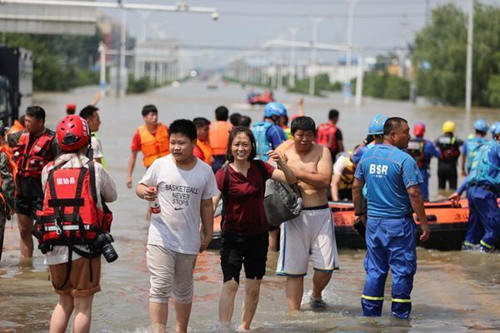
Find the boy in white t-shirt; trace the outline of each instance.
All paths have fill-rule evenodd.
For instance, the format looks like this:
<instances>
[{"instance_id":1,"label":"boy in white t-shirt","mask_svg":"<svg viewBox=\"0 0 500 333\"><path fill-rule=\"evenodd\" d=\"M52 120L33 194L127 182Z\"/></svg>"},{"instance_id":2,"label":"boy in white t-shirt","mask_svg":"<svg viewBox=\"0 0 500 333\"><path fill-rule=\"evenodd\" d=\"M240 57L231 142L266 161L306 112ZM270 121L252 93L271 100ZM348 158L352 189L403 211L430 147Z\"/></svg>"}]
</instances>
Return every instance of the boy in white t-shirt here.
<instances>
[{"instance_id":1,"label":"boy in white t-shirt","mask_svg":"<svg viewBox=\"0 0 500 333\"><path fill-rule=\"evenodd\" d=\"M219 194L212 169L192 154L197 141L196 127L191 120L180 119L173 122L169 127L170 154L154 161L137 186L136 193L140 198L150 201L158 200L161 211L152 215L147 244L147 261L151 276L150 281L151 285L149 306L151 323L153 332L165 332L168 315L168 299L172 294L175 300L176 326L177 332L186 332L191 309L193 290L193 271L197 255L206 249L211 239L213 231L213 208L211 198Z\"/></svg>"}]
</instances>

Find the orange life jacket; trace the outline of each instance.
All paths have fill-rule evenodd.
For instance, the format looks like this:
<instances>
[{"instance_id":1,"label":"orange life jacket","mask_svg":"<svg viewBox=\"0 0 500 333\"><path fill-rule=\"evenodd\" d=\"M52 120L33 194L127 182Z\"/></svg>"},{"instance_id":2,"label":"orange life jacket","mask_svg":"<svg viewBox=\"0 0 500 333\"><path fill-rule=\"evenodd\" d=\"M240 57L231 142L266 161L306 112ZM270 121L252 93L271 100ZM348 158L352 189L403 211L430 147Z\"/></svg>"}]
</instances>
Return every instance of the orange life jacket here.
<instances>
[{"instance_id":1,"label":"orange life jacket","mask_svg":"<svg viewBox=\"0 0 500 333\"><path fill-rule=\"evenodd\" d=\"M210 165L211 165L212 159L212 154L213 156L212 150L210 146L209 142L205 141L200 141L198 138L197 142L197 146L201 152L202 152L203 156L202 160L206 163Z\"/></svg>"},{"instance_id":2,"label":"orange life jacket","mask_svg":"<svg viewBox=\"0 0 500 333\"><path fill-rule=\"evenodd\" d=\"M143 125L138 128L141 144L141 150L143 154L143 163L145 167L149 167L157 158L167 155L169 152L169 136L167 127L163 124L159 123L157 127L156 131L154 135Z\"/></svg>"},{"instance_id":3,"label":"orange life jacket","mask_svg":"<svg viewBox=\"0 0 500 333\"><path fill-rule=\"evenodd\" d=\"M49 173L47 180L42 210L38 210L34 234L38 239L40 244L44 243L49 246L60 245L82 245L91 244L101 232L109 232L112 220L112 215L110 211L105 212L97 207L97 193L95 179L95 169L94 162L90 161L87 167L81 168L53 168Z\"/></svg>"},{"instance_id":4,"label":"orange life jacket","mask_svg":"<svg viewBox=\"0 0 500 333\"><path fill-rule=\"evenodd\" d=\"M227 152L227 148L229 136L229 132L230 132L232 128L232 124L226 121L217 121L210 125L209 136L209 140L213 155L225 155Z\"/></svg>"},{"instance_id":5,"label":"orange life jacket","mask_svg":"<svg viewBox=\"0 0 500 333\"><path fill-rule=\"evenodd\" d=\"M30 136L29 132L24 132L20 137L17 144L13 149L13 159L17 166L17 175L24 177L34 177L39 178L42 170L47 164L55 158L51 152L51 146L56 134L51 131L45 131L41 136L35 139L28 152Z\"/></svg>"},{"instance_id":6,"label":"orange life jacket","mask_svg":"<svg viewBox=\"0 0 500 333\"><path fill-rule=\"evenodd\" d=\"M13 124L6 133L8 135L24 130L24 126L17 120L16 121L15 119Z\"/></svg>"},{"instance_id":7,"label":"orange life jacket","mask_svg":"<svg viewBox=\"0 0 500 333\"><path fill-rule=\"evenodd\" d=\"M337 142L336 138L337 128L334 124L330 123L319 124L317 131L316 143L323 145L330 149L332 151L337 151Z\"/></svg>"}]
</instances>

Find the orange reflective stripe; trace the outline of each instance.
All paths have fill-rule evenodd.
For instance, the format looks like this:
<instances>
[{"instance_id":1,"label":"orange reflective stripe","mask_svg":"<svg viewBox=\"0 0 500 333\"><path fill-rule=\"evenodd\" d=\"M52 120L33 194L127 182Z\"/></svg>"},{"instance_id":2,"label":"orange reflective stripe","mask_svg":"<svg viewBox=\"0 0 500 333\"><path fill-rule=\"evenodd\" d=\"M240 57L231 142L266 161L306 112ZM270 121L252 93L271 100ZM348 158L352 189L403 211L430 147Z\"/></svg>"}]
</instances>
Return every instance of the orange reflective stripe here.
<instances>
[{"instance_id":1,"label":"orange reflective stripe","mask_svg":"<svg viewBox=\"0 0 500 333\"><path fill-rule=\"evenodd\" d=\"M154 135L147 129L145 125L139 127L138 129L140 137L141 145L141 150L143 154L143 164L148 167L158 158L167 155L169 152L169 138L168 131L167 127L163 124L159 123L156 131Z\"/></svg>"},{"instance_id":2,"label":"orange reflective stripe","mask_svg":"<svg viewBox=\"0 0 500 333\"><path fill-rule=\"evenodd\" d=\"M227 152L227 147L229 136L229 132L231 131L232 127L231 123L224 121L217 121L210 125L209 137L210 147L211 145L213 155L225 155Z\"/></svg>"},{"instance_id":3,"label":"orange reflective stripe","mask_svg":"<svg viewBox=\"0 0 500 333\"><path fill-rule=\"evenodd\" d=\"M197 142L197 146L201 151L203 154L203 161L208 164L210 165L212 161L212 150L209 144L209 142L204 141L206 142L200 141L198 138Z\"/></svg>"}]
</instances>

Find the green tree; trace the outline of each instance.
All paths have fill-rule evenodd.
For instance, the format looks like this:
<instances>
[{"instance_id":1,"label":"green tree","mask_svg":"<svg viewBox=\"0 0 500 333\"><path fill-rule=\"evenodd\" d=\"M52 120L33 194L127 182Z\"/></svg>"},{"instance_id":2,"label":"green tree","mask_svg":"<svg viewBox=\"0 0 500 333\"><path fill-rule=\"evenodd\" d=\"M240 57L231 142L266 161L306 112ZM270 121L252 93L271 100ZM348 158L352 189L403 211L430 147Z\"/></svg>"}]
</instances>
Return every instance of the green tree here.
<instances>
[{"instance_id":1,"label":"green tree","mask_svg":"<svg viewBox=\"0 0 500 333\"><path fill-rule=\"evenodd\" d=\"M431 100L445 104L462 105L465 99L465 81L467 34L467 16L460 8L452 3L433 9L431 23L423 29L416 35L412 48L412 61L416 65L418 89L420 94L428 96ZM473 81L472 100L475 105L492 106L497 99L499 94L497 80L493 77L500 74L499 52L500 52L500 6L485 5L475 2L474 29L473 70Z\"/></svg>"}]
</instances>

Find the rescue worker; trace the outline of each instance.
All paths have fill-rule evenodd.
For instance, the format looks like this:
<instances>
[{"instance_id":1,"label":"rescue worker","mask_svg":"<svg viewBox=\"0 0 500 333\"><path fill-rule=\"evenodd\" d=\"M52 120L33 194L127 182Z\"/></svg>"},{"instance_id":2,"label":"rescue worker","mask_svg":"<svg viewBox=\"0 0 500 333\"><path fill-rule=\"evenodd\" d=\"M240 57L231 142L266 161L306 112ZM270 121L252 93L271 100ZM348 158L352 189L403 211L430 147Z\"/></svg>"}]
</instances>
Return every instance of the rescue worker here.
<instances>
[{"instance_id":1,"label":"rescue worker","mask_svg":"<svg viewBox=\"0 0 500 333\"><path fill-rule=\"evenodd\" d=\"M333 201L340 201L345 200L352 201L352 185L354 178L354 174L356 166L352 159L354 153L359 147L359 145L355 147L354 151L350 151L349 153L340 153L336 161L333 165L333 173L332 180L330 185L331 189L331 197Z\"/></svg>"},{"instance_id":2,"label":"rescue worker","mask_svg":"<svg viewBox=\"0 0 500 333\"><path fill-rule=\"evenodd\" d=\"M195 124L197 132L197 142L193 152L194 155L209 165L211 165L212 161L212 157L213 153L208 139L210 122L208 119L202 117L198 117L193 119L193 123Z\"/></svg>"},{"instance_id":3,"label":"rescue worker","mask_svg":"<svg viewBox=\"0 0 500 333\"><path fill-rule=\"evenodd\" d=\"M23 115L18 119L20 120L15 119L11 127L6 130L5 134L1 137L5 137L5 141L2 145L6 148L6 152L11 158L13 153L12 148L14 145L15 147L15 141L18 137L14 137L14 134L21 131L24 131L25 129L24 125L25 121L25 115Z\"/></svg>"},{"instance_id":4,"label":"rescue worker","mask_svg":"<svg viewBox=\"0 0 500 333\"><path fill-rule=\"evenodd\" d=\"M432 157L440 158L440 153L436 148L433 143L425 139L424 138L426 127L424 123L419 122L414 125L413 133L415 137L410 140L408 145L407 152L409 154L414 158L421 173L423 181L420 185L421 193L424 201L429 201L429 196L428 181L430 177L429 171L430 163Z\"/></svg>"},{"instance_id":5,"label":"rescue worker","mask_svg":"<svg viewBox=\"0 0 500 333\"><path fill-rule=\"evenodd\" d=\"M468 224L468 228L462 248L462 250L478 250L482 252L492 252L500 235L500 210L498 207L497 199L500 193L500 122L497 122L492 133L493 139L479 148L475 156L471 165L470 173L455 193L448 198L456 203L460 200L461 194L466 190L470 210Z\"/></svg>"},{"instance_id":6,"label":"rescue worker","mask_svg":"<svg viewBox=\"0 0 500 333\"><path fill-rule=\"evenodd\" d=\"M486 137L488 130L488 126L487 122L483 119L478 119L474 124L475 134L473 135L471 134L465 141L462 146L461 165L461 172L462 176L466 176L469 174L472 162L477 152L481 146L487 143Z\"/></svg>"},{"instance_id":7,"label":"rescue worker","mask_svg":"<svg viewBox=\"0 0 500 333\"><path fill-rule=\"evenodd\" d=\"M215 122L210 124L209 135L209 140L213 155L212 156L212 168L215 174L222 166L226 161L227 145L228 141L230 132L233 126L228 120L229 110L224 106L220 106L215 109Z\"/></svg>"},{"instance_id":8,"label":"rescue worker","mask_svg":"<svg viewBox=\"0 0 500 333\"><path fill-rule=\"evenodd\" d=\"M31 106L26 109L25 122L26 131L22 131L12 134L11 139L14 145L13 150L13 159L16 165L17 170L16 181L16 195L15 204L18 215L18 224L20 235L20 248L22 261L27 259L31 260L33 252L33 241L32 237L33 221L37 209L41 208L43 197L43 193L41 181L41 174L43 167L56 158L59 152L57 141L55 138L55 132L45 127L45 110L39 106Z\"/></svg>"},{"instance_id":9,"label":"rescue worker","mask_svg":"<svg viewBox=\"0 0 500 333\"><path fill-rule=\"evenodd\" d=\"M269 160L268 152L278 147L282 142L286 141L286 136L282 128L278 124L279 119L282 114L286 114L286 108L282 103L276 102L270 102L264 108L264 117L263 121L256 122L250 126L256 141L256 149L257 153L256 158L265 161Z\"/></svg>"},{"instance_id":10,"label":"rescue worker","mask_svg":"<svg viewBox=\"0 0 500 333\"><path fill-rule=\"evenodd\" d=\"M66 113L67 115L71 115L75 114L76 110L76 104L72 103L67 103L66 106Z\"/></svg>"},{"instance_id":11,"label":"rescue worker","mask_svg":"<svg viewBox=\"0 0 500 333\"><path fill-rule=\"evenodd\" d=\"M408 122L401 118L394 117L386 120L384 127L384 142L366 151L356 169L355 180L353 186L353 198L356 216L360 217L362 221L366 221L366 237L367 253L365 258L364 265L367 274L361 301L364 316L381 316L385 282L390 267L392 274L392 313L395 317L405 319L409 317L411 310L411 302L410 295L413 284L413 277L416 271L416 236L417 230L412 214L414 210L421 222L422 234L419 240L424 241L428 239L430 232L425 213L419 185L423 180L414 159L402 150L407 147L410 138ZM368 205L367 216L363 208L362 186L366 183L368 190L367 195Z\"/></svg>"},{"instance_id":12,"label":"rescue worker","mask_svg":"<svg viewBox=\"0 0 500 333\"><path fill-rule=\"evenodd\" d=\"M442 127L443 134L436 139L435 144L441 153L438 162L438 185L439 189L446 189L446 185L448 182L449 189L454 190L457 188L457 164L460 153L460 147L463 142L456 138L454 134L456 126L453 121L446 121Z\"/></svg>"},{"instance_id":13,"label":"rescue worker","mask_svg":"<svg viewBox=\"0 0 500 333\"><path fill-rule=\"evenodd\" d=\"M92 157L94 161L99 163L106 168L102 147L102 143L96 134L99 130L101 122L100 117L98 112L98 108L92 105L88 105L80 111L79 116L83 118L87 123L91 132L91 138Z\"/></svg>"},{"instance_id":14,"label":"rescue worker","mask_svg":"<svg viewBox=\"0 0 500 333\"><path fill-rule=\"evenodd\" d=\"M142 110L142 116L144 121L144 125L140 126L136 131L133 137L131 147L131 155L128 163L126 183L128 188L132 188L132 176L138 152L141 151L143 155L143 165L147 168L158 158L167 155L169 152L169 135L167 126L162 123L158 122L158 111L155 105L145 105Z\"/></svg>"},{"instance_id":15,"label":"rescue worker","mask_svg":"<svg viewBox=\"0 0 500 333\"><path fill-rule=\"evenodd\" d=\"M339 111L335 109L331 109L328 116L329 122L318 125L316 143L326 146L330 150L333 163L338 155L337 154L344 151L343 138L341 130L336 125L338 121L339 117Z\"/></svg>"},{"instance_id":16,"label":"rescue worker","mask_svg":"<svg viewBox=\"0 0 500 333\"><path fill-rule=\"evenodd\" d=\"M15 189L14 174L15 166L8 153L5 145L1 145L0 148L0 261L1 261L3 246L4 234L6 221L11 219L11 216L14 211L15 205ZM3 135L5 129L2 122L0 120L0 131Z\"/></svg>"},{"instance_id":17,"label":"rescue worker","mask_svg":"<svg viewBox=\"0 0 500 333\"><path fill-rule=\"evenodd\" d=\"M100 291L101 261L101 252L108 262L116 261L117 255L111 244L113 240L109 232L112 217L104 203L116 200L117 196L114 182L99 163L95 163L86 156L89 146L90 131L86 121L77 115L68 115L61 120L57 128L57 139L63 152L55 161L48 164L42 171L42 181L45 192L43 208L37 212L37 221L35 225L35 234L39 241L39 248L45 255L45 263L49 265L50 278L55 292L60 296L50 319L50 332L65 332L71 315L75 312L72 332L90 332L92 305L94 294Z\"/></svg>"}]
</instances>

